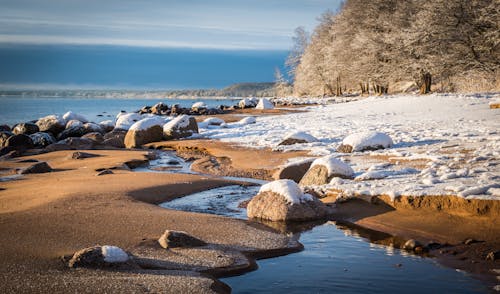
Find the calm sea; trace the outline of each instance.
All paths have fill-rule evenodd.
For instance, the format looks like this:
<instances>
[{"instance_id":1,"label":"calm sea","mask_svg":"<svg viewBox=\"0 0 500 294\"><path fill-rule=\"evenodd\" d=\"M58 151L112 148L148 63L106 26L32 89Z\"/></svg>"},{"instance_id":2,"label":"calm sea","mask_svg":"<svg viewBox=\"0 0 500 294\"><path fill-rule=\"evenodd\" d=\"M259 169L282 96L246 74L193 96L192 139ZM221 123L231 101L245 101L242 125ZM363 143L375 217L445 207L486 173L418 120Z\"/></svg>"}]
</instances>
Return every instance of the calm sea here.
<instances>
[{"instance_id":1,"label":"calm sea","mask_svg":"<svg viewBox=\"0 0 500 294\"><path fill-rule=\"evenodd\" d=\"M162 102L170 105L177 103L184 107L190 107L194 102L201 101L205 102L210 107L217 107L220 105L234 105L239 100L231 99L134 99L112 98L51 98L29 97L0 97L0 124L5 124L12 125L16 123L34 120L47 115L54 114L61 115L68 111L72 111L84 115L91 121L98 122L114 118L118 112L123 110L128 112L135 111L147 105L152 106L158 102Z\"/></svg>"}]
</instances>

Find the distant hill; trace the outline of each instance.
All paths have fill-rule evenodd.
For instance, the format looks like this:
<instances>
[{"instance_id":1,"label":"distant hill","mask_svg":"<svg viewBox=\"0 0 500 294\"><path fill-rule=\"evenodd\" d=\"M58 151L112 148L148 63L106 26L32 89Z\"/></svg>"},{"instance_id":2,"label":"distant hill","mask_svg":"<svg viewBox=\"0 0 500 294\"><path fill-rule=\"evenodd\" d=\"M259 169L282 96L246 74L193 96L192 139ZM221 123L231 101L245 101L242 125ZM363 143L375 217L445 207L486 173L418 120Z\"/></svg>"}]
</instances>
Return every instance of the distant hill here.
<instances>
[{"instance_id":1,"label":"distant hill","mask_svg":"<svg viewBox=\"0 0 500 294\"><path fill-rule=\"evenodd\" d=\"M250 96L259 97L268 97L275 96L275 84L271 82L263 82L259 83L236 83L222 89L197 89L175 90L155 90L151 91L139 90L44 90L0 90L0 96L18 96L51 97L73 97L116 98L178 98L201 97L246 97Z\"/></svg>"}]
</instances>

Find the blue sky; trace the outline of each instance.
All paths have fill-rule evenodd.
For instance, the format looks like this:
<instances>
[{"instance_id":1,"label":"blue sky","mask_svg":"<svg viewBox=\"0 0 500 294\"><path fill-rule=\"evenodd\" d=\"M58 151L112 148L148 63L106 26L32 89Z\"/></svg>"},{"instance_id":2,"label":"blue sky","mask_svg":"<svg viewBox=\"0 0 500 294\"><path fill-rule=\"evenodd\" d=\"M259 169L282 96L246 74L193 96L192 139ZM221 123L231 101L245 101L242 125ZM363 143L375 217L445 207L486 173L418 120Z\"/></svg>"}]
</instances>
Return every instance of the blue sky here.
<instances>
[{"instance_id":1,"label":"blue sky","mask_svg":"<svg viewBox=\"0 0 500 294\"><path fill-rule=\"evenodd\" d=\"M202 0L184 0L180 1L158 0L0 0L0 43L31 44L111 45L126 46L159 47L177 48L181 47L219 49L285 50L290 47L290 39L296 26L303 26L310 31L314 28L318 16L327 9L337 10L340 0L251 0L245 1L223 0L212 1Z\"/></svg>"},{"instance_id":2,"label":"blue sky","mask_svg":"<svg viewBox=\"0 0 500 294\"><path fill-rule=\"evenodd\" d=\"M250 0L246 1L226 0L184 0L180 1L160 0L0 0L0 85L0 89L85 88L132 88L147 89L220 88L236 82L272 82L275 68L283 68L295 28L301 25L311 32L316 25L318 17L327 10L336 10L341 0Z\"/></svg>"}]
</instances>

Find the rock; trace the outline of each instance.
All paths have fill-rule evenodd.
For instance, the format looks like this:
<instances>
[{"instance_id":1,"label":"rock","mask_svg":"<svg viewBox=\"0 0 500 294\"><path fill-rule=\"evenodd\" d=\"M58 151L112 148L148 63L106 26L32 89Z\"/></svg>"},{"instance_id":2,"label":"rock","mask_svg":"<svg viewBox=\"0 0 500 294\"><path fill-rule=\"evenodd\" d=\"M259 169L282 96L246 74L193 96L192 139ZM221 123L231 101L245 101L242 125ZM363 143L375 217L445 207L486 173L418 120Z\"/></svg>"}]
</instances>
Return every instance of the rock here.
<instances>
[{"instance_id":1,"label":"rock","mask_svg":"<svg viewBox=\"0 0 500 294\"><path fill-rule=\"evenodd\" d=\"M93 141L87 138L70 137L55 143L65 145L69 147L69 149L79 149L83 150L87 149L91 149L95 146L94 145Z\"/></svg>"},{"instance_id":2,"label":"rock","mask_svg":"<svg viewBox=\"0 0 500 294\"><path fill-rule=\"evenodd\" d=\"M489 252L486 257L486 260L490 261L494 261L500 259L500 251L491 251L493 252Z\"/></svg>"},{"instance_id":3,"label":"rock","mask_svg":"<svg viewBox=\"0 0 500 294\"><path fill-rule=\"evenodd\" d=\"M164 137L168 140L181 138L188 137L195 133L198 133L198 126L196 121L193 117L186 115L182 115L178 117L167 123L163 127L163 133Z\"/></svg>"},{"instance_id":4,"label":"rock","mask_svg":"<svg viewBox=\"0 0 500 294\"><path fill-rule=\"evenodd\" d=\"M159 102L151 107L151 112L152 114L161 115L167 114L168 110L168 106L161 102Z\"/></svg>"},{"instance_id":5,"label":"rock","mask_svg":"<svg viewBox=\"0 0 500 294\"><path fill-rule=\"evenodd\" d=\"M62 118L66 121L76 120L81 122L83 123L87 123L88 121L88 119L82 115L75 113L71 112L73 111L69 111L65 113Z\"/></svg>"},{"instance_id":6,"label":"rock","mask_svg":"<svg viewBox=\"0 0 500 294\"><path fill-rule=\"evenodd\" d=\"M39 132L29 135L29 136L33 142L34 146L35 147L39 148L43 148L47 146L56 142L56 140L52 134L44 132Z\"/></svg>"},{"instance_id":7,"label":"rock","mask_svg":"<svg viewBox=\"0 0 500 294\"><path fill-rule=\"evenodd\" d=\"M274 104L267 99L265 98L261 98L257 104L255 108L258 109L264 110L265 109L274 109Z\"/></svg>"},{"instance_id":8,"label":"rock","mask_svg":"<svg viewBox=\"0 0 500 294\"><path fill-rule=\"evenodd\" d=\"M191 106L191 110L195 112L199 112L203 110L205 110L209 107L203 102L197 102L195 103Z\"/></svg>"},{"instance_id":9,"label":"rock","mask_svg":"<svg viewBox=\"0 0 500 294\"><path fill-rule=\"evenodd\" d=\"M0 147L4 147L6 142L8 138L14 135L12 132L8 131L0 131Z\"/></svg>"},{"instance_id":10,"label":"rock","mask_svg":"<svg viewBox=\"0 0 500 294\"><path fill-rule=\"evenodd\" d=\"M77 251L69 261L67 265L71 268L84 267L97 268L107 266L114 264L119 264L128 262L130 258L126 252L122 249L118 247L114 246L109 246L98 246L87 248Z\"/></svg>"},{"instance_id":11,"label":"rock","mask_svg":"<svg viewBox=\"0 0 500 294\"><path fill-rule=\"evenodd\" d=\"M114 128L115 123L111 120L106 120L99 123L99 124L105 133L111 132Z\"/></svg>"},{"instance_id":12,"label":"rock","mask_svg":"<svg viewBox=\"0 0 500 294\"><path fill-rule=\"evenodd\" d=\"M181 111L181 108L179 104L173 104L171 108L171 110L170 114L173 115L179 115Z\"/></svg>"},{"instance_id":13,"label":"rock","mask_svg":"<svg viewBox=\"0 0 500 294\"><path fill-rule=\"evenodd\" d=\"M19 173L22 174L32 174L45 173L52 172L52 168L45 162L38 162L26 168L20 170Z\"/></svg>"},{"instance_id":14,"label":"rock","mask_svg":"<svg viewBox=\"0 0 500 294\"><path fill-rule=\"evenodd\" d=\"M138 112L140 114L147 114L151 112L151 106L145 106L141 108Z\"/></svg>"},{"instance_id":15,"label":"rock","mask_svg":"<svg viewBox=\"0 0 500 294\"><path fill-rule=\"evenodd\" d=\"M20 123L15 126L12 131L15 134L23 134L28 135L33 134L39 132L39 128L36 124L32 123Z\"/></svg>"},{"instance_id":16,"label":"rock","mask_svg":"<svg viewBox=\"0 0 500 294\"><path fill-rule=\"evenodd\" d=\"M108 133L104 135L104 139L103 143L104 145L113 147L118 148L125 148L124 140L126 135L127 131L122 130L118 129L114 129L113 131Z\"/></svg>"},{"instance_id":17,"label":"rock","mask_svg":"<svg viewBox=\"0 0 500 294\"><path fill-rule=\"evenodd\" d=\"M49 132L56 136L65 129L66 124L65 120L58 116L54 115L50 115L39 119L36 123L39 128L40 133L41 132Z\"/></svg>"},{"instance_id":18,"label":"rock","mask_svg":"<svg viewBox=\"0 0 500 294\"><path fill-rule=\"evenodd\" d=\"M314 159L308 159L295 163L286 165L282 167L275 173L274 178L274 179L278 180L279 179L290 179L296 182L297 183L299 183L303 177L310 167Z\"/></svg>"},{"instance_id":19,"label":"rock","mask_svg":"<svg viewBox=\"0 0 500 294\"><path fill-rule=\"evenodd\" d=\"M95 175L97 176L101 176L110 174L114 174L112 170L108 169L103 169L105 170L100 171Z\"/></svg>"},{"instance_id":20,"label":"rock","mask_svg":"<svg viewBox=\"0 0 500 294\"><path fill-rule=\"evenodd\" d=\"M352 169L349 165L334 157L330 155L316 159L311 165L309 169L300 181L300 185L323 185L329 183L332 179L336 177L348 179L352 179L354 175L354 171Z\"/></svg>"},{"instance_id":21,"label":"rock","mask_svg":"<svg viewBox=\"0 0 500 294\"><path fill-rule=\"evenodd\" d=\"M258 102L256 98L244 98L238 102L238 107L242 109L247 108L252 108L256 107L256 106Z\"/></svg>"},{"instance_id":22,"label":"rock","mask_svg":"<svg viewBox=\"0 0 500 294\"><path fill-rule=\"evenodd\" d=\"M416 248L421 247L422 247L422 244L421 244L417 241L413 239L409 239L411 240L407 240L403 246L403 249L410 251L415 251Z\"/></svg>"},{"instance_id":23,"label":"rock","mask_svg":"<svg viewBox=\"0 0 500 294\"><path fill-rule=\"evenodd\" d=\"M57 137L58 140L63 140L70 137L80 137L84 135L85 133L85 127L84 129L83 124L80 123L80 125L74 124L73 124L68 128L67 128L60 133L59 134Z\"/></svg>"},{"instance_id":24,"label":"rock","mask_svg":"<svg viewBox=\"0 0 500 294\"><path fill-rule=\"evenodd\" d=\"M9 137L4 143L4 147L12 147L16 149L17 150L25 150L33 148L34 145L32 140L28 135L20 134L18 135L14 135Z\"/></svg>"},{"instance_id":25,"label":"rock","mask_svg":"<svg viewBox=\"0 0 500 294\"><path fill-rule=\"evenodd\" d=\"M499 109L500 107L500 100L495 100L490 102L489 103L489 108L492 109Z\"/></svg>"},{"instance_id":26,"label":"rock","mask_svg":"<svg viewBox=\"0 0 500 294\"><path fill-rule=\"evenodd\" d=\"M103 134L104 132L103 128L99 125L95 123L89 122L91 123L86 123L83 125L85 134L93 132L97 132Z\"/></svg>"},{"instance_id":27,"label":"rock","mask_svg":"<svg viewBox=\"0 0 500 294\"><path fill-rule=\"evenodd\" d=\"M387 135L383 133L377 132L364 132L360 133L356 133L348 136L343 140L341 145L337 149L338 152L348 153L357 151L358 152L375 150L388 148L392 147L393 143L392 139Z\"/></svg>"},{"instance_id":28,"label":"rock","mask_svg":"<svg viewBox=\"0 0 500 294\"><path fill-rule=\"evenodd\" d=\"M8 160L17 157L21 156L22 154L20 151L16 150L12 147L4 147L0 148L0 160Z\"/></svg>"},{"instance_id":29,"label":"rock","mask_svg":"<svg viewBox=\"0 0 500 294\"><path fill-rule=\"evenodd\" d=\"M211 117L206 119L201 123L207 126L219 126L224 123L225 123L225 121L219 118L215 117Z\"/></svg>"},{"instance_id":30,"label":"rock","mask_svg":"<svg viewBox=\"0 0 500 294\"><path fill-rule=\"evenodd\" d=\"M207 245L207 243L197 238L187 234L186 232L178 231L166 230L163 234L158 240L158 242L162 247L166 249L170 248L183 247L198 247Z\"/></svg>"},{"instance_id":31,"label":"rock","mask_svg":"<svg viewBox=\"0 0 500 294\"><path fill-rule=\"evenodd\" d=\"M280 143L277 145L290 145L303 143L307 143L316 142L317 138L307 133L303 132L296 132L285 137L284 140Z\"/></svg>"},{"instance_id":32,"label":"rock","mask_svg":"<svg viewBox=\"0 0 500 294\"><path fill-rule=\"evenodd\" d=\"M126 167L127 167L130 169L134 169L140 167L148 166L149 164L149 160L145 159L145 160L136 159L132 159L124 163Z\"/></svg>"},{"instance_id":33,"label":"rock","mask_svg":"<svg viewBox=\"0 0 500 294\"><path fill-rule=\"evenodd\" d=\"M0 125L0 132L2 132L6 131L11 132L11 128L7 125Z\"/></svg>"},{"instance_id":34,"label":"rock","mask_svg":"<svg viewBox=\"0 0 500 294\"><path fill-rule=\"evenodd\" d=\"M115 125L115 129L127 130L136 122L144 118L140 114L134 113L129 113L127 114L123 114L118 117Z\"/></svg>"},{"instance_id":35,"label":"rock","mask_svg":"<svg viewBox=\"0 0 500 294\"><path fill-rule=\"evenodd\" d=\"M83 123L81 121L77 120L68 120L66 124L65 129L69 129L75 127L79 127L83 128Z\"/></svg>"},{"instance_id":36,"label":"rock","mask_svg":"<svg viewBox=\"0 0 500 294\"><path fill-rule=\"evenodd\" d=\"M468 239L464 240L463 244L468 245L474 244L475 243L479 243L480 241L470 238L466 238Z\"/></svg>"},{"instance_id":37,"label":"rock","mask_svg":"<svg viewBox=\"0 0 500 294\"><path fill-rule=\"evenodd\" d=\"M162 117L151 117L139 121L132 125L128 131L124 139L124 143L126 148L137 148L143 145L148 143L161 141L163 137L163 125L165 121Z\"/></svg>"},{"instance_id":38,"label":"rock","mask_svg":"<svg viewBox=\"0 0 500 294\"><path fill-rule=\"evenodd\" d=\"M91 140L96 144L103 144L104 140L104 136L101 133L97 132L91 132L82 136L82 138L86 138Z\"/></svg>"},{"instance_id":39,"label":"rock","mask_svg":"<svg viewBox=\"0 0 500 294\"><path fill-rule=\"evenodd\" d=\"M324 218L328 215L328 208L319 200L308 194L304 194L298 185L291 180L278 180L262 186L258 194L252 198L247 207L247 214L249 218L269 220L272 221L305 221L316 220Z\"/></svg>"},{"instance_id":40,"label":"rock","mask_svg":"<svg viewBox=\"0 0 500 294\"><path fill-rule=\"evenodd\" d=\"M89 153L77 151L78 152L74 152L71 156L72 159L83 159L97 157L101 156L101 155Z\"/></svg>"}]
</instances>

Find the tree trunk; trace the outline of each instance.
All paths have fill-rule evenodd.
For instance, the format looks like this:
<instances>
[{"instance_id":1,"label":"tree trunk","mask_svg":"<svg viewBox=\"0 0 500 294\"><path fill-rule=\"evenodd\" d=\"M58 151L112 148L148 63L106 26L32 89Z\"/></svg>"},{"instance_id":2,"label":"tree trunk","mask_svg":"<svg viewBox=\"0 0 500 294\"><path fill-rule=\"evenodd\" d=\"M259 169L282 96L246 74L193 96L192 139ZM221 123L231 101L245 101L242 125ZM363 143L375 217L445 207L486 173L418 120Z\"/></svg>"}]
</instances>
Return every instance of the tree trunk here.
<instances>
[{"instance_id":1,"label":"tree trunk","mask_svg":"<svg viewBox=\"0 0 500 294\"><path fill-rule=\"evenodd\" d=\"M336 79L336 88L335 90L336 96L342 96L342 93L341 80L339 75Z\"/></svg>"},{"instance_id":2,"label":"tree trunk","mask_svg":"<svg viewBox=\"0 0 500 294\"><path fill-rule=\"evenodd\" d=\"M421 73L420 82L420 94L427 94L431 92L431 88L432 78L431 74L428 72L423 72Z\"/></svg>"}]
</instances>

